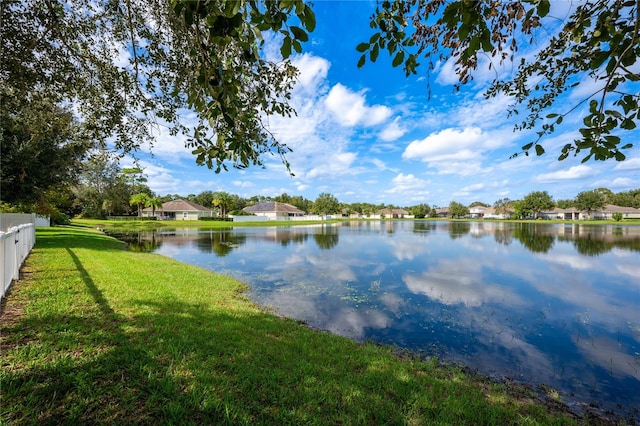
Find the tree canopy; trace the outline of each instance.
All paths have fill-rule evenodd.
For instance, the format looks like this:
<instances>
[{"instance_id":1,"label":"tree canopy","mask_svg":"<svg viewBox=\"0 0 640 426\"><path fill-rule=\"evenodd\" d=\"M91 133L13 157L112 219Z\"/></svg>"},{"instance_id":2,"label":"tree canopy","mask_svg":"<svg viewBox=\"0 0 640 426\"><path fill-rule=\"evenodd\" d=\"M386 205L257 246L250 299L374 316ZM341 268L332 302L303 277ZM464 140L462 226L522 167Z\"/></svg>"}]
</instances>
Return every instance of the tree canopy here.
<instances>
[{"instance_id":1,"label":"tree canopy","mask_svg":"<svg viewBox=\"0 0 640 426\"><path fill-rule=\"evenodd\" d=\"M623 151L632 147L633 143L622 143L621 133L635 128L640 118L640 94L634 84L640 79L637 64L640 53L640 4L633 0L591 0L574 4L567 18L550 16L551 2L547 0L474 1L426 0L381 1L369 22L373 32L369 40L358 44L357 50L363 53L357 65L361 68L367 61L376 62L380 51L388 51L394 67L402 65L406 75L415 74L419 66L418 60L423 57L427 60L427 74L439 64L452 60L459 79L458 88L472 80L479 66L487 66L497 72L486 94L487 98L506 94L512 101L507 113L518 115L522 107L528 112L520 124L516 125L517 130L538 128L537 137L522 147L526 155L532 148L539 156L545 152L540 140L555 130L567 115L587 103L579 138L561 148L559 160L585 152L583 162L590 160L625 159ZM588 93L571 105L554 106L554 102L564 93L580 84L588 88ZM516 72L505 78L499 71L500 67L517 58ZM515 56L519 50L537 44L542 45L533 56Z\"/></svg>"},{"instance_id":2,"label":"tree canopy","mask_svg":"<svg viewBox=\"0 0 640 426\"><path fill-rule=\"evenodd\" d=\"M204 0L200 1L180 0L6 0L0 3L1 39L0 97L3 109L3 138L5 124L40 101L74 114L73 138L105 145L110 140L119 151L133 151L162 132L184 133L197 163L219 171L230 165L240 168L262 164L265 153L279 155L288 168L285 155L290 149L275 138L266 123L270 115L292 116L295 112L289 102L297 71L288 59L293 52L300 53L316 23L311 5L303 0ZM566 20L551 19L549 0L519 0L500 2L434 0L381 1L370 23L374 32L369 41L356 46L363 55L357 66L376 60L381 50L388 50L394 67L402 65L407 74L416 73L420 57L428 59L427 74L440 62L453 61L461 84L468 83L485 60L492 69L514 59L519 47L542 39L542 47L531 59L518 62L516 74L504 80L498 72L486 96L507 95L513 100L508 113L517 114L522 105L528 112L518 129L538 128L538 137L523 147L524 152L544 153L540 140L554 130L571 111L587 105L579 138L561 148L560 160L573 153L586 153L584 160L625 159L623 151L633 144L621 142L622 131L634 129L640 116L638 91L631 86L638 81L637 59L640 55L640 25L637 0L593 0L575 4ZM594 89L575 104L547 113L558 97L577 84L593 85ZM265 31L277 35L282 60L269 61L263 51ZM197 124L185 123L182 118L189 109L197 115Z\"/></svg>"},{"instance_id":3,"label":"tree canopy","mask_svg":"<svg viewBox=\"0 0 640 426\"><path fill-rule=\"evenodd\" d=\"M606 199L602 193L596 190L591 191L585 191L578 193L575 199L574 205L578 210L585 211L590 215L593 210L597 210L603 208L606 203Z\"/></svg>"},{"instance_id":4,"label":"tree canopy","mask_svg":"<svg viewBox=\"0 0 640 426\"><path fill-rule=\"evenodd\" d=\"M129 0L5 0L0 5L2 51L0 81L0 96L5 110L5 99L29 100L40 97L55 105L73 105L79 121L78 132L90 140L103 144L112 139L116 148L125 152L137 149L166 126L170 133L185 132L198 164L219 170L227 168L227 162L239 167L262 164L261 154L271 152L283 155L288 149L273 137L263 120L273 114L288 116L295 113L288 103L297 72L287 59L293 50L299 52L316 24L312 10L302 0L286 1L223 1L153 0L140 2ZM263 30L281 34L283 62L267 61L261 53ZM194 111L200 121L189 130L179 117L186 108ZM17 107L7 113L17 115ZM288 22L295 18L297 26Z\"/></svg>"},{"instance_id":5,"label":"tree canopy","mask_svg":"<svg viewBox=\"0 0 640 426\"><path fill-rule=\"evenodd\" d=\"M450 214L452 218L462 218L469 215L469 208L461 203L455 201L451 201L449 207L449 214Z\"/></svg>"},{"instance_id":6,"label":"tree canopy","mask_svg":"<svg viewBox=\"0 0 640 426\"><path fill-rule=\"evenodd\" d=\"M327 193L321 193L314 202L313 207L313 212L317 214L334 214L339 212L340 208L340 204L338 200L334 195Z\"/></svg>"},{"instance_id":7,"label":"tree canopy","mask_svg":"<svg viewBox=\"0 0 640 426\"><path fill-rule=\"evenodd\" d=\"M533 191L524 197L524 198L521 202L521 209L525 212L531 212L536 219L540 213L540 212L553 209L555 206L551 196L549 195L547 191Z\"/></svg>"},{"instance_id":8,"label":"tree canopy","mask_svg":"<svg viewBox=\"0 0 640 426\"><path fill-rule=\"evenodd\" d=\"M35 209L40 211L47 210L42 208L47 202L48 193L75 183L82 167L82 161L89 147L87 141L76 137L74 121L71 112L45 99L34 97L29 99L3 98L0 110L0 121L2 128L0 136L1 153L0 158L0 182L2 201L16 205L28 210Z\"/></svg>"}]
</instances>

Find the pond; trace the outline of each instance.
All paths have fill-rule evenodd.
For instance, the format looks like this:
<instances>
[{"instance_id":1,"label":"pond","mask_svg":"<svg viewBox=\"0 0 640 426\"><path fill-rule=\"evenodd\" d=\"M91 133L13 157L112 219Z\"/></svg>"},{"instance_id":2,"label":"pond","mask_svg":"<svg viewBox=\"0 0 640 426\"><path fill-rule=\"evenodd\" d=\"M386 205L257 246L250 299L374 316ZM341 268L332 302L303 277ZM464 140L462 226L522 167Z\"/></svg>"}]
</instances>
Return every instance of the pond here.
<instances>
[{"instance_id":1,"label":"pond","mask_svg":"<svg viewBox=\"0 0 640 426\"><path fill-rule=\"evenodd\" d=\"M286 227L242 227L217 230L190 229L131 235L130 248L151 251L239 279L249 284L252 300L285 316L304 321L311 326L362 341L368 340L405 348L426 357L436 357L449 362L459 362L494 378L506 378L559 390L563 400L578 409L584 404L595 404L603 409L640 416L633 408L640 407L640 226L527 223L414 221L355 221L333 224Z\"/></svg>"}]
</instances>

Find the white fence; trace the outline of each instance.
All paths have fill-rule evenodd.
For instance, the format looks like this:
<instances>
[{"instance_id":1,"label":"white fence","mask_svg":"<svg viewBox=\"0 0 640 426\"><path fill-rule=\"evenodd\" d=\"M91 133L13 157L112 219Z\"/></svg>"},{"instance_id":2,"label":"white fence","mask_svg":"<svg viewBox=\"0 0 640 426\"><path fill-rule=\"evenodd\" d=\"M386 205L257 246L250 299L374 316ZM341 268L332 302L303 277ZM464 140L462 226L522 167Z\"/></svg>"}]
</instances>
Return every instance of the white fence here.
<instances>
[{"instance_id":1,"label":"white fence","mask_svg":"<svg viewBox=\"0 0 640 426\"><path fill-rule=\"evenodd\" d=\"M19 278L19 271L22 264L35 244L35 225L31 223L10 227L7 232L0 232L0 259L2 260L0 272L0 299L2 299L11 286L13 280Z\"/></svg>"}]
</instances>

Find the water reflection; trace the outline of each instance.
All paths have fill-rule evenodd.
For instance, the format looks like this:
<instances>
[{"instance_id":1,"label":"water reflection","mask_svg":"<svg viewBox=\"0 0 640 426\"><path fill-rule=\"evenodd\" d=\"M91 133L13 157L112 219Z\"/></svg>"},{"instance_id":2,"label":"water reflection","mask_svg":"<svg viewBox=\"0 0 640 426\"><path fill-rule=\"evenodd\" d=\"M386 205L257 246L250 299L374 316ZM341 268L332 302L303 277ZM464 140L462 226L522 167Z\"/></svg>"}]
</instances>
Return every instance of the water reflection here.
<instances>
[{"instance_id":1,"label":"water reflection","mask_svg":"<svg viewBox=\"0 0 640 426\"><path fill-rule=\"evenodd\" d=\"M615 411L618 403L627 408L640 405L640 227L466 222L436 222L369 221L327 225L280 228L241 228L206 231L181 231L148 235L156 252L236 277L250 284L252 299L287 316L303 320L316 327L359 340L369 339L464 363L485 373L505 376L533 383L546 384L561 390L565 398L597 403Z\"/></svg>"}]
</instances>

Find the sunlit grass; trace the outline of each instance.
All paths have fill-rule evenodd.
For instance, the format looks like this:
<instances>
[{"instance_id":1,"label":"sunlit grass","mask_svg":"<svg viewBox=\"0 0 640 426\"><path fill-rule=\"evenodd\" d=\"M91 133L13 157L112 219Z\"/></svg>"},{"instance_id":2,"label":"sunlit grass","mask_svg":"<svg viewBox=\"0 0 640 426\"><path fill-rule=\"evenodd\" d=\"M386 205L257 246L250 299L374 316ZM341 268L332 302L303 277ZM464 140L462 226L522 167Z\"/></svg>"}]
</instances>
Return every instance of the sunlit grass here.
<instances>
[{"instance_id":1,"label":"sunlit grass","mask_svg":"<svg viewBox=\"0 0 640 426\"><path fill-rule=\"evenodd\" d=\"M530 396L448 365L397 354L391 347L363 344L324 332L314 331L299 323L264 312L243 295L244 283L157 255L125 251L123 244L96 231L69 227L38 229L36 246L24 267L24 278L15 284L7 300L2 319L0 376L1 424L270 424L365 425L396 424L572 424L577 420L561 409L553 409Z\"/></svg>"}]
</instances>

